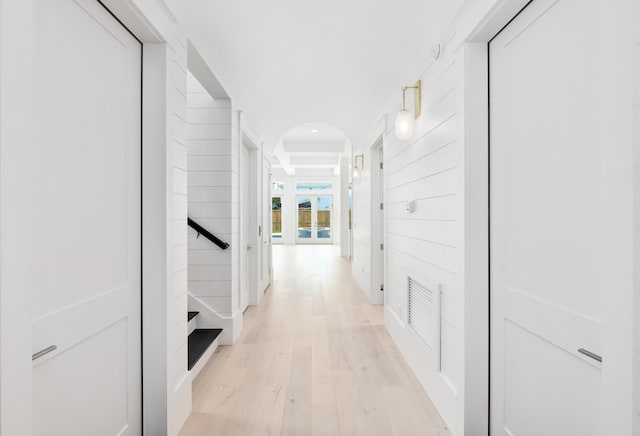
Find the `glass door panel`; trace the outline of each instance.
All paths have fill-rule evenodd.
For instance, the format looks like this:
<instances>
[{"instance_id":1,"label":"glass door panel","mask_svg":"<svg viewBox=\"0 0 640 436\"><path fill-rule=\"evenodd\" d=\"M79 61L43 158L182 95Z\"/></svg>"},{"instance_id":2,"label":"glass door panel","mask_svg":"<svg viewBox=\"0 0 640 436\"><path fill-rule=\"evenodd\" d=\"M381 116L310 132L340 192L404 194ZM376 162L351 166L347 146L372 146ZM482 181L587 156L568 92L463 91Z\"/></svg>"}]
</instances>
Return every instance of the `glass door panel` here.
<instances>
[{"instance_id":1,"label":"glass door panel","mask_svg":"<svg viewBox=\"0 0 640 436\"><path fill-rule=\"evenodd\" d=\"M272 240L276 243L282 242L282 197L272 197Z\"/></svg>"},{"instance_id":2,"label":"glass door panel","mask_svg":"<svg viewBox=\"0 0 640 436\"><path fill-rule=\"evenodd\" d=\"M332 229L331 230L332 196L318 196L316 199L316 237L319 239L331 239L331 235Z\"/></svg>"},{"instance_id":3,"label":"glass door panel","mask_svg":"<svg viewBox=\"0 0 640 436\"><path fill-rule=\"evenodd\" d=\"M300 243L332 243L332 201L333 197L330 195L306 195L304 196L297 196L297 230L296 241Z\"/></svg>"},{"instance_id":4,"label":"glass door panel","mask_svg":"<svg viewBox=\"0 0 640 436\"><path fill-rule=\"evenodd\" d=\"M306 196L297 196L297 222L298 220L297 237L298 240L306 240L308 241L312 239L312 230L313 226L312 211L312 202L310 197Z\"/></svg>"}]
</instances>

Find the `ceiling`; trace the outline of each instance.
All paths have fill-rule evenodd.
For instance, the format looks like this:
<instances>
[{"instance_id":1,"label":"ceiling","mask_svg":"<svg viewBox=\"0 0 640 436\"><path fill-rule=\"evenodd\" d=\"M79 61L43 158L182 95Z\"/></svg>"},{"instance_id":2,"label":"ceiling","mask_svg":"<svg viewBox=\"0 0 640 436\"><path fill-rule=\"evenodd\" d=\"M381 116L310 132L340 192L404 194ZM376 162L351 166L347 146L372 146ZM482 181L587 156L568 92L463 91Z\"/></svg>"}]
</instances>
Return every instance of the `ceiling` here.
<instances>
[{"instance_id":1,"label":"ceiling","mask_svg":"<svg viewBox=\"0 0 640 436\"><path fill-rule=\"evenodd\" d=\"M345 134L337 128L325 123L315 122L301 124L289 130L278 140L273 148L273 154L275 158L275 167L281 167L287 175L308 176L339 175L340 159L344 157L351 157L351 144Z\"/></svg>"},{"instance_id":2,"label":"ceiling","mask_svg":"<svg viewBox=\"0 0 640 436\"><path fill-rule=\"evenodd\" d=\"M430 48L438 40L444 24L452 20L465 0L330 0L316 1L302 0L190 0L180 8L191 39L220 82L268 146L273 149L285 133L295 136L303 131L288 132L292 127L311 122L325 122L342 131L352 143L363 143L394 93L400 94L401 86L415 81L428 62Z\"/></svg>"}]
</instances>

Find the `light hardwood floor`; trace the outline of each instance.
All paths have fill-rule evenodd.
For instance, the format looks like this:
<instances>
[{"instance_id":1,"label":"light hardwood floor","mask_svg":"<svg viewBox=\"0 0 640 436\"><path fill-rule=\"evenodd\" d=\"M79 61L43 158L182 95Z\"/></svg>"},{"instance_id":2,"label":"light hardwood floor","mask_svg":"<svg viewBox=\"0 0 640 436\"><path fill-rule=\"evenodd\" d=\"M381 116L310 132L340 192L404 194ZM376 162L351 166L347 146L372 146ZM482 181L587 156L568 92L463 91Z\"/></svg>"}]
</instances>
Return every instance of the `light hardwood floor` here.
<instances>
[{"instance_id":1,"label":"light hardwood floor","mask_svg":"<svg viewBox=\"0 0 640 436\"><path fill-rule=\"evenodd\" d=\"M350 274L350 262L340 258L337 246L274 246L274 282L258 307L251 307L246 311L244 329L235 346L220 347L193 384L193 411L181 432L181 436L221 435L238 436L266 435L315 436L397 435L446 436L451 435L427 396L411 372L383 325L382 307L369 305Z\"/></svg>"}]
</instances>

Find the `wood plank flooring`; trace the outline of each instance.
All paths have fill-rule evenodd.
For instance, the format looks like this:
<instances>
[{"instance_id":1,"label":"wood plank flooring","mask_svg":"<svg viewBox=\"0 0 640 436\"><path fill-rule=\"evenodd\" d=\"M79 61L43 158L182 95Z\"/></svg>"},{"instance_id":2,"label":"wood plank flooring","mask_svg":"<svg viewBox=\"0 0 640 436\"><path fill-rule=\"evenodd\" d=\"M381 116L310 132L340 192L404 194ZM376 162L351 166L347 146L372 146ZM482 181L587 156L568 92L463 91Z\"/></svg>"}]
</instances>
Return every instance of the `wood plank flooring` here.
<instances>
[{"instance_id":1,"label":"wood plank flooring","mask_svg":"<svg viewBox=\"0 0 640 436\"><path fill-rule=\"evenodd\" d=\"M210 436L217 435L240 436L276 435L299 436L371 436L386 435L409 436L450 436L449 431L412 373L384 327L382 307L369 305L350 274L350 261L340 258L337 246L274 246L274 282L258 307L250 307L245 314L244 329L235 345L220 348L199 375L193 385L193 411L181 432L181 436Z\"/></svg>"}]
</instances>

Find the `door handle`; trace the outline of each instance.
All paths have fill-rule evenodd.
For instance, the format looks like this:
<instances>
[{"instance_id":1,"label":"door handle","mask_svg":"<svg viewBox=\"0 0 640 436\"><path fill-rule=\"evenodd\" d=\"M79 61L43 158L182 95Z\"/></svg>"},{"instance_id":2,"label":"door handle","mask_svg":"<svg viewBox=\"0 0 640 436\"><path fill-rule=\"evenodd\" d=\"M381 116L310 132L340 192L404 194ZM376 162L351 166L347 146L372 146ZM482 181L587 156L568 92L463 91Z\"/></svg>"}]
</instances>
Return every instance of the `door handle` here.
<instances>
[{"instance_id":1,"label":"door handle","mask_svg":"<svg viewBox=\"0 0 640 436\"><path fill-rule=\"evenodd\" d=\"M247 244L247 251L249 251L252 247L250 244Z\"/></svg>"},{"instance_id":2,"label":"door handle","mask_svg":"<svg viewBox=\"0 0 640 436\"><path fill-rule=\"evenodd\" d=\"M602 363L602 357L594 353L582 348L581 348L577 350L580 353L601 363Z\"/></svg>"},{"instance_id":3,"label":"door handle","mask_svg":"<svg viewBox=\"0 0 640 436\"><path fill-rule=\"evenodd\" d=\"M32 361L34 361L56 350L57 346L56 345L52 345L39 351L33 354L32 355Z\"/></svg>"}]
</instances>

